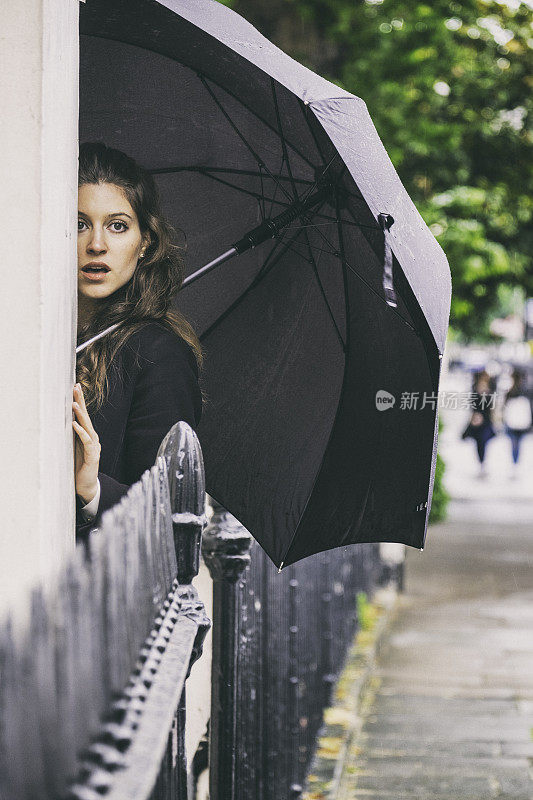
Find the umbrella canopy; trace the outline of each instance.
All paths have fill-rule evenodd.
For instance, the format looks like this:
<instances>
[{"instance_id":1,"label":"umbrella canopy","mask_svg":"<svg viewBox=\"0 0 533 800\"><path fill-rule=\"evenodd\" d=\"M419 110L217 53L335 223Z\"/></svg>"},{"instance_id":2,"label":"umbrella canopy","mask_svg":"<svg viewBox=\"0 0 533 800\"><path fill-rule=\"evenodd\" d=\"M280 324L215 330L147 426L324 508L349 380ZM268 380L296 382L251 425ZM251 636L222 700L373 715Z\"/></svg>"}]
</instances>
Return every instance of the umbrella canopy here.
<instances>
[{"instance_id":1,"label":"umbrella canopy","mask_svg":"<svg viewBox=\"0 0 533 800\"><path fill-rule=\"evenodd\" d=\"M168 219L187 234L189 279L179 296L179 305L199 334L206 354L203 382L208 398L198 432L205 460L207 491L241 521L279 567L326 549L357 542L394 541L421 548L425 539L436 458L437 390L450 306L450 276L446 258L405 191L376 132L363 101L309 71L274 46L241 17L213 0L94 0L80 7L80 141L99 139L130 154L155 175ZM238 251L243 253L199 274L201 266Z\"/></svg>"}]
</instances>

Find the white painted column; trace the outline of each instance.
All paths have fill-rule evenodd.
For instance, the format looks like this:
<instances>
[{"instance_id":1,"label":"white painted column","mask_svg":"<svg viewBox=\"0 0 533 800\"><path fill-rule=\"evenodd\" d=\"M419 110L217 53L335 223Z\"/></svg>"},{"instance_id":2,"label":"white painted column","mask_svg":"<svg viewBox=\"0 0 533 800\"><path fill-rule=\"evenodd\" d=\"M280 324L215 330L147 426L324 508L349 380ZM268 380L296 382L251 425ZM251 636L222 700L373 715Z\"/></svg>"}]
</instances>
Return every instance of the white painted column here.
<instances>
[{"instance_id":1,"label":"white painted column","mask_svg":"<svg viewBox=\"0 0 533 800\"><path fill-rule=\"evenodd\" d=\"M1 269L0 310L0 614L9 606L22 607L26 589L39 574L50 577L74 544L73 444L71 403L75 372L77 172L78 142L78 0L23 0L3 5L0 53L0 245Z\"/></svg>"}]
</instances>

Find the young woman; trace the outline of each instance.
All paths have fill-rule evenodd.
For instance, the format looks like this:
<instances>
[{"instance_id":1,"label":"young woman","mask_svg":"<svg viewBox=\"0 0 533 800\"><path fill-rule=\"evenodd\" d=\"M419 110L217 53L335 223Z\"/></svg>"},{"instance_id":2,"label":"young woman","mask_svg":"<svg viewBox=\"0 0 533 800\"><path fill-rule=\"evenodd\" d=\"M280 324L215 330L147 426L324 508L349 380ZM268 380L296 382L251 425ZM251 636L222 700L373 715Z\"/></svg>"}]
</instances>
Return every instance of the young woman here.
<instances>
[{"instance_id":1,"label":"young woman","mask_svg":"<svg viewBox=\"0 0 533 800\"><path fill-rule=\"evenodd\" d=\"M513 466L511 477L517 477L522 437L526 435L532 424L532 417L531 402L523 386L525 375L520 369L514 369L512 375L512 385L506 396L503 411L503 418L505 430L511 441L511 446Z\"/></svg>"},{"instance_id":2,"label":"young woman","mask_svg":"<svg viewBox=\"0 0 533 800\"><path fill-rule=\"evenodd\" d=\"M201 417L202 397L198 382L198 370L202 360L201 346L190 324L170 306L183 281L183 264L180 249L171 242L172 229L162 215L158 191L152 176L127 155L100 143L85 143L80 146L78 208L78 345L82 345L109 327L116 326L77 353L76 384L73 394L73 427L75 434L76 525L78 539L98 523L104 511L114 505L154 462L161 441L174 423L182 419L195 429Z\"/></svg>"},{"instance_id":3,"label":"young woman","mask_svg":"<svg viewBox=\"0 0 533 800\"><path fill-rule=\"evenodd\" d=\"M496 435L492 422L491 394L493 390L490 377L486 371L482 371L475 374L472 390L473 395L472 404L473 412L467 426L462 435L462 439L471 438L475 439L479 464L479 478L487 477L485 461L487 442Z\"/></svg>"}]
</instances>

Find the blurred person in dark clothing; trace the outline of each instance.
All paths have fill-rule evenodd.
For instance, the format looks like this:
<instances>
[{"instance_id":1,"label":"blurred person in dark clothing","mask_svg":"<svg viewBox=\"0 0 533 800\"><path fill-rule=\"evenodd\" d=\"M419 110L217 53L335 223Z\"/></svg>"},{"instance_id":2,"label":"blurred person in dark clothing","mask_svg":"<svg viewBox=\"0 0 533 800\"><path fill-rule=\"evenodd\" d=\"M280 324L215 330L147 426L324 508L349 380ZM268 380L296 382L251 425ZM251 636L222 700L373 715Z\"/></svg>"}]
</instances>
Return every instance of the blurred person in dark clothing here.
<instances>
[{"instance_id":1,"label":"blurred person in dark clothing","mask_svg":"<svg viewBox=\"0 0 533 800\"><path fill-rule=\"evenodd\" d=\"M496 435L492 421L492 400L493 384L487 372L483 370L474 375L472 391L472 414L469 422L462 435L462 439L473 438L476 444L479 466L479 478L487 477L485 460L487 443Z\"/></svg>"}]
</instances>

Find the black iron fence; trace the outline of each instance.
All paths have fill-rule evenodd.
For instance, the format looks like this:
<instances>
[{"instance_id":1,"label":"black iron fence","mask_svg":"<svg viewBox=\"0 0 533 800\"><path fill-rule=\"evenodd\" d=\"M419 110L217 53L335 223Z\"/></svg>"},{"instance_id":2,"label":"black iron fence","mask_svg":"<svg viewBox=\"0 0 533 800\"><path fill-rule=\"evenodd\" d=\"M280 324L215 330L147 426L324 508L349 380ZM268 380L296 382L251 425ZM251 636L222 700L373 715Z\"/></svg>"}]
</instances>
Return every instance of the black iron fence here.
<instances>
[{"instance_id":1,"label":"black iron fence","mask_svg":"<svg viewBox=\"0 0 533 800\"><path fill-rule=\"evenodd\" d=\"M215 506L214 513L203 537L202 553L213 578L213 650L210 737L210 800L295 800L300 796L315 748L324 708L330 703L333 688L357 628L357 596L360 591L371 596L383 573L378 544L367 544L330 550L287 567L280 573L242 526L220 506Z\"/></svg>"},{"instance_id":2,"label":"black iron fence","mask_svg":"<svg viewBox=\"0 0 533 800\"><path fill-rule=\"evenodd\" d=\"M204 523L205 492L201 452L194 431L184 423L177 423L162 441L156 464L133 486L119 504L104 514L101 528L90 535L86 545L78 546L50 592L38 587L33 593L30 626L15 636L9 620L0 629L0 797L4 800L95 800L104 796L110 800L183 800L188 796L184 743L183 687L191 665L199 655L209 623L191 581L197 569L200 536Z\"/></svg>"},{"instance_id":3,"label":"black iron fence","mask_svg":"<svg viewBox=\"0 0 533 800\"><path fill-rule=\"evenodd\" d=\"M86 545L79 545L51 591L34 590L30 628L15 640L9 621L0 628L0 800L192 800L184 742L186 706L184 684L194 661L199 657L209 622L191 581L198 572L201 534L206 522L203 464L198 440L189 425L177 423L162 442L156 463L117 505L103 516L101 529L91 533ZM357 627L357 594L364 591L370 597L383 572L377 544L333 549L278 571L246 530L221 507L217 505L202 538L202 553L212 578L213 616L211 709L209 743L210 800L297 800L312 759L323 713ZM206 688L191 684L196 693Z\"/></svg>"}]
</instances>

